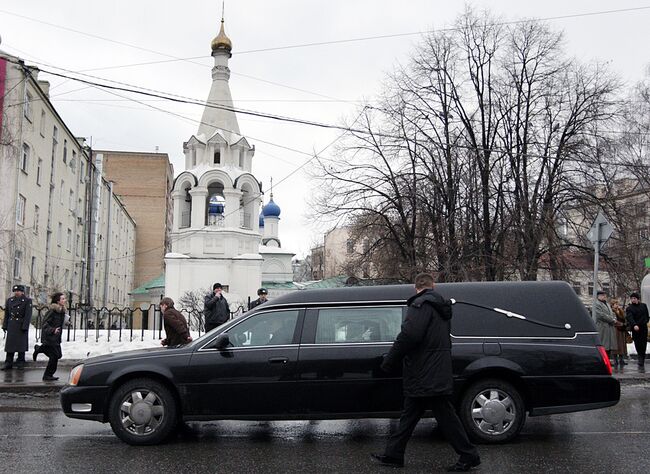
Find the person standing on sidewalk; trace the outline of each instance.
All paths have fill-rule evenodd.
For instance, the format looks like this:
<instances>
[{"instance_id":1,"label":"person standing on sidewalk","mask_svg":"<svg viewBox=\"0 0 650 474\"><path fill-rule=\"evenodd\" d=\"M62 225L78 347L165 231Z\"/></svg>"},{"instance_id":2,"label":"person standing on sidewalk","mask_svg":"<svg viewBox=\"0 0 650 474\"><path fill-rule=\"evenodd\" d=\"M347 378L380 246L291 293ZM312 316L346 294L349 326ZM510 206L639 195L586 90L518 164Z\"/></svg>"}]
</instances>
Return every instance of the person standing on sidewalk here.
<instances>
[{"instance_id":1,"label":"person standing on sidewalk","mask_svg":"<svg viewBox=\"0 0 650 474\"><path fill-rule=\"evenodd\" d=\"M229 305L222 293L222 285L216 282L213 286L213 292L205 296L204 301L205 332L208 332L227 321L230 316Z\"/></svg>"},{"instance_id":2,"label":"person standing on sidewalk","mask_svg":"<svg viewBox=\"0 0 650 474\"><path fill-rule=\"evenodd\" d=\"M631 302L626 309L626 318L628 327L631 331L638 358L637 362L639 367L644 367L646 352L648 332L648 323L650 319L648 309L646 304L640 302L640 295L635 292L630 295Z\"/></svg>"},{"instance_id":3,"label":"person standing on sidewalk","mask_svg":"<svg viewBox=\"0 0 650 474\"><path fill-rule=\"evenodd\" d=\"M617 320L615 324L616 334L616 346L617 346L615 358L615 365L622 367L626 365L625 358L627 355L627 346L626 339L627 331L625 313L617 298L612 298L610 302L611 309Z\"/></svg>"},{"instance_id":4,"label":"person standing on sidewalk","mask_svg":"<svg viewBox=\"0 0 650 474\"><path fill-rule=\"evenodd\" d=\"M163 313L164 327L166 335L165 339L161 340L161 345L166 346L175 346L187 344L192 341L186 319L181 313L174 308L174 302L172 298L168 297L164 297L160 302L160 309Z\"/></svg>"},{"instance_id":5,"label":"person standing on sidewalk","mask_svg":"<svg viewBox=\"0 0 650 474\"><path fill-rule=\"evenodd\" d=\"M1 370L9 370L13 368L14 357L14 353L18 353L16 360L16 368L20 370L24 369L25 361L25 353L28 349L29 345L28 340L29 329L32 316L32 300L24 295L25 287L22 285L14 285L12 289L15 295L7 300L5 306L5 317L1 328L6 332L5 350L6 354L6 359L4 365Z\"/></svg>"},{"instance_id":6,"label":"person standing on sidewalk","mask_svg":"<svg viewBox=\"0 0 650 474\"><path fill-rule=\"evenodd\" d=\"M44 381L54 381L59 379L53 375L57 371L58 361L62 356L61 344L62 336L62 328L65 322L66 304L66 297L62 292L57 292L52 296L50 308L45 317L42 327L41 337L42 345L35 345L33 356L35 362L39 353L44 353L49 359L43 378Z\"/></svg>"},{"instance_id":7,"label":"person standing on sidewalk","mask_svg":"<svg viewBox=\"0 0 650 474\"><path fill-rule=\"evenodd\" d=\"M371 454L372 459L382 465L393 467L403 467L405 448L417 424L427 409L431 409L444 436L460 457L457 463L448 467L446 471L459 472L467 471L481 464L477 448L470 442L463 426L450 400L453 390L453 382L450 332L451 328L452 307L450 302L434 291L434 280L430 274L420 273L415 280L416 294L407 301L408 310L400 332L380 367L385 371L393 372L399 365L403 365L403 378L404 406L397 431L390 436L384 454Z\"/></svg>"},{"instance_id":8,"label":"person standing on sidewalk","mask_svg":"<svg viewBox=\"0 0 650 474\"><path fill-rule=\"evenodd\" d=\"M597 291L597 300L595 306L595 314L594 319L599 335L601 343L611 361L612 353L616 351L616 335L615 328L616 318L607 302L607 293L604 291Z\"/></svg>"}]
</instances>

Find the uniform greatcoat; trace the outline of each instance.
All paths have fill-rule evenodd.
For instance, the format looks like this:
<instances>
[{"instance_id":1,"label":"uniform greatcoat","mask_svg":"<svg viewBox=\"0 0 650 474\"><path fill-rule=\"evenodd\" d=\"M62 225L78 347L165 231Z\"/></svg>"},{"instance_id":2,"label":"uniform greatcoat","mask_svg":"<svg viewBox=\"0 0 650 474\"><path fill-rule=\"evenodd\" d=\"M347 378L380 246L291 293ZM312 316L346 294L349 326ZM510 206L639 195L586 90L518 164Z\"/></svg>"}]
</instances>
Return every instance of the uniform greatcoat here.
<instances>
[{"instance_id":1,"label":"uniform greatcoat","mask_svg":"<svg viewBox=\"0 0 650 474\"><path fill-rule=\"evenodd\" d=\"M2 329L7 331L5 345L5 352L13 353L16 352L24 352L28 351L28 336L32 315L32 300L26 296L18 297L14 297L7 299L5 307L5 317L2 325Z\"/></svg>"}]
</instances>

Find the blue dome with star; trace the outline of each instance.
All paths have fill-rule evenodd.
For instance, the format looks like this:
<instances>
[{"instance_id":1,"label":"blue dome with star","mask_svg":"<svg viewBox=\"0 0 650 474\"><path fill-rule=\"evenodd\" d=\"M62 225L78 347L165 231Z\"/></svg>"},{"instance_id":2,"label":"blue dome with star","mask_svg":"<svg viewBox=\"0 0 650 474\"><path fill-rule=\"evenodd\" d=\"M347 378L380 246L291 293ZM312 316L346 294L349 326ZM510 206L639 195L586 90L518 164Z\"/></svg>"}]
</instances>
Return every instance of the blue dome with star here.
<instances>
[{"instance_id":1,"label":"blue dome with star","mask_svg":"<svg viewBox=\"0 0 650 474\"><path fill-rule=\"evenodd\" d=\"M279 217L281 210L279 206L274 202L273 197L272 195L271 195L269 203L264 206L262 212L264 217Z\"/></svg>"}]
</instances>

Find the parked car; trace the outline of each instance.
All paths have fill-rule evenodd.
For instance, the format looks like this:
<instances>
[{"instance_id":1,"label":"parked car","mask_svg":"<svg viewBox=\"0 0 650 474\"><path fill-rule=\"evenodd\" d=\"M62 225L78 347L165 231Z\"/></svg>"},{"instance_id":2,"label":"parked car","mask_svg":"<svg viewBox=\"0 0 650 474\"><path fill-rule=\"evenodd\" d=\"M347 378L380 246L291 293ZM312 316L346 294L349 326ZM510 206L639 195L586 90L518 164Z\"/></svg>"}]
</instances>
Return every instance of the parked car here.
<instances>
[{"instance_id":1,"label":"parked car","mask_svg":"<svg viewBox=\"0 0 650 474\"><path fill-rule=\"evenodd\" d=\"M62 409L68 417L109 422L117 437L132 445L158 444L169 436L180 421L229 419L260 420L383 418L398 417L402 406L401 376L380 371L380 363L400 329L406 311L405 300L415 292L412 285L397 285L300 291L278 297L217 328L186 346L116 353L89 359L72 369L69 383L61 392ZM596 328L570 286L564 282L442 283L435 288L445 297L455 299L452 333L455 400L463 424L475 440L491 443L511 440L520 432L527 415L534 416L602 408L617 404L620 394L619 382L612 377L608 357L600 345Z\"/></svg>"}]
</instances>

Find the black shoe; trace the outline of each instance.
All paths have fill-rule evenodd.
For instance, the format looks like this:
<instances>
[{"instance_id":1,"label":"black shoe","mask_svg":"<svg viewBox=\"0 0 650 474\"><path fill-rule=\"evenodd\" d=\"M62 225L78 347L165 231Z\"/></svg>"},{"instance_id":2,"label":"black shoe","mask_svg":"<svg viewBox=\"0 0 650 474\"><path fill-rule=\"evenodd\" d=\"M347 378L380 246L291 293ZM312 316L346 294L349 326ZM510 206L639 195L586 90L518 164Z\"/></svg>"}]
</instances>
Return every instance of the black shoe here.
<instances>
[{"instance_id":1,"label":"black shoe","mask_svg":"<svg viewBox=\"0 0 650 474\"><path fill-rule=\"evenodd\" d=\"M46 375L41 379L44 381L55 381L59 379L59 377L52 376Z\"/></svg>"},{"instance_id":2,"label":"black shoe","mask_svg":"<svg viewBox=\"0 0 650 474\"><path fill-rule=\"evenodd\" d=\"M399 459L381 454L377 454L373 453L371 455L371 459L376 462L382 465L390 467L399 468L404 467L404 463L403 459Z\"/></svg>"},{"instance_id":3,"label":"black shoe","mask_svg":"<svg viewBox=\"0 0 650 474\"><path fill-rule=\"evenodd\" d=\"M0 370L5 371L13 369L13 365L4 364L2 368L0 368Z\"/></svg>"},{"instance_id":4,"label":"black shoe","mask_svg":"<svg viewBox=\"0 0 650 474\"><path fill-rule=\"evenodd\" d=\"M40 352L41 345L35 344L34 349L34 351L32 357L34 362L36 362L37 358L37 356Z\"/></svg>"},{"instance_id":5,"label":"black shoe","mask_svg":"<svg viewBox=\"0 0 650 474\"><path fill-rule=\"evenodd\" d=\"M458 460L455 464L448 467L446 472L465 472L469 471L473 468L479 466L481 462L479 456L476 457L468 461L464 461Z\"/></svg>"},{"instance_id":6,"label":"black shoe","mask_svg":"<svg viewBox=\"0 0 650 474\"><path fill-rule=\"evenodd\" d=\"M19 370L24 370L24 363L17 363L16 365L16 369Z\"/></svg>"}]
</instances>

